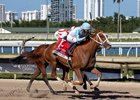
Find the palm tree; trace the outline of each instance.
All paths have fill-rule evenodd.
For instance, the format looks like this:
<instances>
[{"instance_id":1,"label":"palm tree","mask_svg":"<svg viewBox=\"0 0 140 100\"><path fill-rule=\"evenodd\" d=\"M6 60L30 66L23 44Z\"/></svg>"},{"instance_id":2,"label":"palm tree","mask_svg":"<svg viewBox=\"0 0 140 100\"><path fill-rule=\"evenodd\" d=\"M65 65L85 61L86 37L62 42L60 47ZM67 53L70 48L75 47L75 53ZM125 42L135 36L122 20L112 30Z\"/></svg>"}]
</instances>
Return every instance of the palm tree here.
<instances>
[{"instance_id":1,"label":"palm tree","mask_svg":"<svg viewBox=\"0 0 140 100\"><path fill-rule=\"evenodd\" d=\"M120 28L120 5L121 1L123 2L123 0L119 0L114 0L114 3L117 2L119 6L118 7L118 20L117 31L118 35L117 33L117 38L119 41L119 34L121 29Z\"/></svg>"}]
</instances>

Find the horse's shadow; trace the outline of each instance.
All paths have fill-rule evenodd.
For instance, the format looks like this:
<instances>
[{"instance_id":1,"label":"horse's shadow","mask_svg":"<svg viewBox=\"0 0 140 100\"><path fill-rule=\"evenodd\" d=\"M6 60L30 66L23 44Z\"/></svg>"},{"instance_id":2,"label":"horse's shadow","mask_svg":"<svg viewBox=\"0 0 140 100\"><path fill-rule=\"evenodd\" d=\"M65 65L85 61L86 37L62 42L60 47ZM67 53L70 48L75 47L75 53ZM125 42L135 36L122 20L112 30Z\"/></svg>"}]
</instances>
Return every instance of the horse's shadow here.
<instances>
[{"instance_id":1,"label":"horse's shadow","mask_svg":"<svg viewBox=\"0 0 140 100\"><path fill-rule=\"evenodd\" d=\"M57 91L58 95L65 95L69 97L67 98L73 99L77 99L75 98L80 99L86 99L90 98L94 100L97 99L119 99L123 98L128 99L140 99L140 96L134 96L129 93L130 92L125 92L111 91L101 90L103 91L80 91L81 94L79 95L75 94L74 91Z\"/></svg>"}]
</instances>

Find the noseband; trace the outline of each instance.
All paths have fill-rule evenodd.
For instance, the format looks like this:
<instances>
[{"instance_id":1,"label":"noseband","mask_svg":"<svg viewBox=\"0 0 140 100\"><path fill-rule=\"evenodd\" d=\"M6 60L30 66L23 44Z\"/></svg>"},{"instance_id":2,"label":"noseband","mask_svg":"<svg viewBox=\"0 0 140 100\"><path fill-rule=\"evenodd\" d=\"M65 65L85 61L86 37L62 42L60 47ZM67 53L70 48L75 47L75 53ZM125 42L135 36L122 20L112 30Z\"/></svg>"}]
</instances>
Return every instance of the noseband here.
<instances>
[{"instance_id":1,"label":"noseband","mask_svg":"<svg viewBox=\"0 0 140 100\"><path fill-rule=\"evenodd\" d=\"M96 39L95 39L91 37L89 38L91 39L95 41L95 42L101 46L103 46L106 41L108 42L108 38L107 37L104 33L100 32L99 31L96 35ZM103 41L99 34L103 34L105 38L105 40Z\"/></svg>"}]
</instances>

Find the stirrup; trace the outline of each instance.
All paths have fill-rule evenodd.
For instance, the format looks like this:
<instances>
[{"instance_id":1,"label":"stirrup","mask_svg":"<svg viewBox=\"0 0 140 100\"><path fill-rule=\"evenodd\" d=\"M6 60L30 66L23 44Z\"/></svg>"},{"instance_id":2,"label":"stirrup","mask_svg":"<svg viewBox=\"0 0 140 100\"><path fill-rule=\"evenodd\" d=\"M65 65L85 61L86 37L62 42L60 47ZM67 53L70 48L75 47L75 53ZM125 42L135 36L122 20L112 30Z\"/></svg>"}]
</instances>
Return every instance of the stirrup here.
<instances>
[{"instance_id":1,"label":"stirrup","mask_svg":"<svg viewBox=\"0 0 140 100\"><path fill-rule=\"evenodd\" d=\"M67 55L71 57L74 56L70 53L72 52L66 51Z\"/></svg>"},{"instance_id":2,"label":"stirrup","mask_svg":"<svg viewBox=\"0 0 140 100\"><path fill-rule=\"evenodd\" d=\"M69 57L73 57L73 55L72 54L68 54Z\"/></svg>"}]
</instances>

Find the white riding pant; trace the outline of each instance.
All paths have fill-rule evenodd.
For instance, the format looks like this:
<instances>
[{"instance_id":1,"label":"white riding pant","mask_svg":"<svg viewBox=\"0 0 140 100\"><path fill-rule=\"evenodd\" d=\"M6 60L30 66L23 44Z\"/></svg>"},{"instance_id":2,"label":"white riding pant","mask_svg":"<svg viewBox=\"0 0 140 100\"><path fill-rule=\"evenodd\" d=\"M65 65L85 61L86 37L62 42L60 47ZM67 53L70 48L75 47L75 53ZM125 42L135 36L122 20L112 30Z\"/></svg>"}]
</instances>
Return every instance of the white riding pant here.
<instances>
[{"instance_id":1,"label":"white riding pant","mask_svg":"<svg viewBox=\"0 0 140 100\"><path fill-rule=\"evenodd\" d=\"M73 36L69 35L68 34L67 39L70 43L75 43L76 41L76 37L71 37Z\"/></svg>"}]
</instances>

